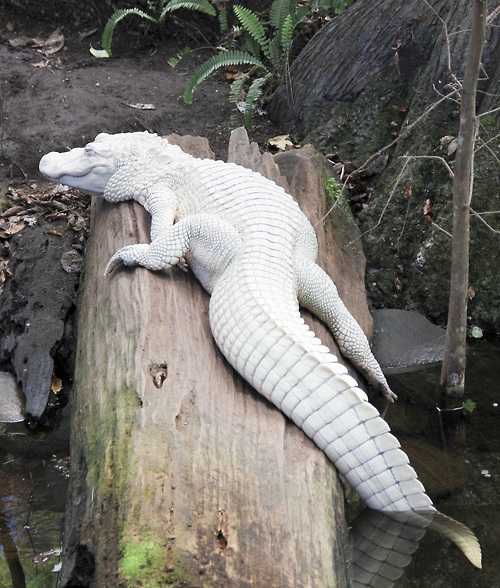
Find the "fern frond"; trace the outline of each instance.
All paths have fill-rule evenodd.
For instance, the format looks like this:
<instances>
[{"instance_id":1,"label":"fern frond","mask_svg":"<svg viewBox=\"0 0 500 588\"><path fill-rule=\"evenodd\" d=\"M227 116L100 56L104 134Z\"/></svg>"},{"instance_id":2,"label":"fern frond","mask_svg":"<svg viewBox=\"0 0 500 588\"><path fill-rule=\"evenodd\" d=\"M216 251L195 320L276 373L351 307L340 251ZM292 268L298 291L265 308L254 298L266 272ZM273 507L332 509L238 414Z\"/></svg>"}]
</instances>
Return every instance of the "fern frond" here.
<instances>
[{"instance_id":1,"label":"fern frond","mask_svg":"<svg viewBox=\"0 0 500 588\"><path fill-rule=\"evenodd\" d=\"M270 59L274 69L276 72L280 72L283 65L284 57L281 46L281 42L279 30L278 30L271 41L269 46L270 52Z\"/></svg>"},{"instance_id":2,"label":"fern frond","mask_svg":"<svg viewBox=\"0 0 500 588\"><path fill-rule=\"evenodd\" d=\"M286 16L289 12L290 4L289 0L274 0L271 6L270 13L270 20L271 24L275 29L280 30L282 23Z\"/></svg>"},{"instance_id":3,"label":"fern frond","mask_svg":"<svg viewBox=\"0 0 500 588\"><path fill-rule=\"evenodd\" d=\"M266 76L253 80L249 88L245 99L244 116L244 124L246 128L250 128L255 108L257 103L262 96L264 86L271 76L271 74L266 75Z\"/></svg>"},{"instance_id":4,"label":"fern frond","mask_svg":"<svg viewBox=\"0 0 500 588\"><path fill-rule=\"evenodd\" d=\"M228 100L231 103L236 104L241 101L242 97L242 93L243 87L249 76L244 74L242 77L236 79L231 83L230 88Z\"/></svg>"},{"instance_id":5,"label":"fern frond","mask_svg":"<svg viewBox=\"0 0 500 588\"><path fill-rule=\"evenodd\" d=\"M111 48L113 35L115 28L120 21L129 16L136 15L144 20L148 20L155 23L158 23L157 19L137 8L130 9L120 9L115 11L106 24L101 37L101 43L102 49L106 51L110 58L112 54Z\"/></svg>"},{"instance_id":6,"label":"fern frond","mask_svg":"<svg viewBox=\"0 0 500 588\"><path fill-rule=\"evenodd\" d=\"M184 90L183 99L186 104L192 104L194 90L215 71L221 68L233 65L253 65L267 71L265 65L256 57L248 53L240 51L227 51L214 56L201 65L194 73Z\"/></svg>"},{"instance_id":7,"label":"fern frond","mask_svg":"<svg viewBox=\"0 0 500 588\"><path fill-rule=\"evenodd\" d=\"M197 11L212 16L216 16L216 11L213 5L207 0L171 0L166 4L165 4L160 14L159 21L163 22L167 15L172 12L182 9Z\"/></svg>"},{"instance_id":8,"label":"fern frond","mask_svg":"<svg viewBox=\"0 0 500 588\"><path fill-rule=\"evenodd\" d=\"M282 49L285 54L288 54L293 40L293 35L295 27L293 16L289 13L284 20L280 30L280 40Z\"/></svg>"},{"instance_id":9,"label":"fern frond","mask_svg":"<svg viewBox=\"0 0 500 588\"><path fill-rule=\"evenodd\" d=\"M229 24L228 19L227 8L223 4L219 9L218 7L217 15L219 24L220 32L223 34L227 33L229 29Z\"/></svg>"},{"instance_id":10,"label":"fern frond","mask_svg":"<svg viewBox=\"0 0 500 588\"><path fill-rule=\"evenodd\" d=\"M307 16L311 14L311 11L309 7L304 5L302 5L297 7L293 16L294 26L296 26L300 24Z\"/></svg>"},{"instance_id":11,"label":"fern frond","mask_svg":"<svg viewBox=\"0 0 500 588\"><path fill-rule=\"evenodd\" d=\"M257 15L250 9L240 5L234 5L233 9L236 16L243 28L248 34L253 39L257 42L262 51L267 58L270 58L269 51L269 43L264 26Z\"/></svg>"},{"instance_id":12,"label":"fern frond","mask_svg":"<svg viewBox=\"0 0 500 588\"><path fill-rule=\"evenodd\" d=\"M183 49L167 59L167 63L170 67L175 68L182 59L186 56L192 53L192 49L188 47L183 48Z\"/></svg>"}]
</instances>

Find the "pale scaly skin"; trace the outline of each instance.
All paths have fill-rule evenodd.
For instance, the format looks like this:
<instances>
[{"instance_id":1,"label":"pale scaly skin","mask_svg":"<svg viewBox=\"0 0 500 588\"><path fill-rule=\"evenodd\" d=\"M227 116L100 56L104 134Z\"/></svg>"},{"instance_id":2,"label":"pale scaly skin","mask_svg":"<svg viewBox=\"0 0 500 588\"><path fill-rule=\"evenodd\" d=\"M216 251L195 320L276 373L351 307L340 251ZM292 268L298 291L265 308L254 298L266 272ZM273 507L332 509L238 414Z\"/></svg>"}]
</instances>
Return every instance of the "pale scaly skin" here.
<instances>
[{"instance_id":1,"label":"pale scaly skin","mask_svg":"<svg viewBox=\"0 0 500 588\"><path fill-rule=\"evenodd\" d=\"M144 132L116 135L101 134L84 149L46 155L40 162L40 171L54 180L104 195L105 200L118 202L134 198L152 215L152 243L132 245L122 248L110 259L106 272L119 264L142 266L151 270L169 269L186 257L194 273L211 296L209 311L210 326L216 343L231 365L255 388L297 424L326 454L371 508L388 513L436 512L399 442L346 369L305 324L299 313L299 304L308 308L329 326L343 354L390 399L394 398L361 330L340 299L333 281L315 264L317 245L314 230L292 197L273 182L254 172L234 164L193 158L159 137ZM475 543L471 548L477 565L478 557Z\"/></svg>"}]
</instances>

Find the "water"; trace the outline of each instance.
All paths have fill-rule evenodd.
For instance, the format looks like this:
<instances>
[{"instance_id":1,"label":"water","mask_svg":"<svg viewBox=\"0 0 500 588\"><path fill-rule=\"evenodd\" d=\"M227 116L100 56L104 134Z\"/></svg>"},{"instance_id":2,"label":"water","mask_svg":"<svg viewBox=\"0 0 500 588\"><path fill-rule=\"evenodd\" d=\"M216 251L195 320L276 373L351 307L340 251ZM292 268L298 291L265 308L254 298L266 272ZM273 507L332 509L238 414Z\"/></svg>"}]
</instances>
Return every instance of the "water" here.
<instances>
[{"instance_id":1,"label":"water","mask_svg":"<svg viewBox=\"0 0 500 588\"><path fill-rule=\"evenodd\" d=\"M402 374L391 378L391 383L401 399L399 406L389 411L388 419L417 465L425 484L434 495L439 509L475 529L483 548L484 571L477 572L455 547L441 537L429 532L414 542L421 547L416 555L404 562L405 575L395 583L389 578L384 585L378 577L379 588L419 588L431 585L435 588L487 588L500 587L500 566L498 559L500 516L500 394L499 373L500 346L482 341L470 347L466 396L476 404L468 417L466 463L461 456L456 457L440 445L439 421L435 406L436 399L435 384L439 379L439 367L429 368L421 372ZM22 424L0 424L0 588L56 588L61 547L65 496L68 480L68 420L66 416L61 427L53 433L34 436L27 432ZM394 527L393 522L380 519L381 515L368 513L354 525L354 533L366 532L367 525L379 527L386 525ZM377 533L369 533L376 540Z\"/></svg>"},{"instance_id":2,"label":"water","mask_svg":"<svg viewBox=\"0 0 500 588\"><path fill-rule=\"evenodd\" d=\"M34 438L24 429L24 425L0 425L0 588L52 588L56 586L59 565L66 491L68 482L69 453L67 447L67 431L55 433Z\"/></svg>"}]
</instances>

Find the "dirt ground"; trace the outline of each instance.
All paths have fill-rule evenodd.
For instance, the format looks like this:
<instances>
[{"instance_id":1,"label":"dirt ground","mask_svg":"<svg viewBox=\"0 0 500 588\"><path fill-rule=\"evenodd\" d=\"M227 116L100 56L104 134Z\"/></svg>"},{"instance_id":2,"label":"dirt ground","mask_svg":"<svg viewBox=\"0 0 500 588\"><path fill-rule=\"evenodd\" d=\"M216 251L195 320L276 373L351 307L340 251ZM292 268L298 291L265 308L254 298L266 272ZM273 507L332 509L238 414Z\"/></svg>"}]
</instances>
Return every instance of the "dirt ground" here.
<instances>
[{"instance_id":1,"label":"dirt ground","mask_svg":"<svg viewBox=\"0 0 500 588\"><path fill-rule=\"evenodd\" d=\"M89 53L89 46L99 47L100 26L89 36L89 30L75 30L71 24L59 28L64 37L64 47L50 55L51 47L24 46L28 39L39 38L46 40L57 27L51 23L26 19L0 8L0 179L36 177L39 158L46 152L81 145L91 140L100 132L152 131L161 134L171 133L203 135L208 138L218 157L224 158L230 130L240 123L230 119L234 109L227 101L228 85L221 76L209 80L200 87L192 106L185 105L180 98L186 83L195 66L211 53L206 50L195 51L194 56L184 60L174 69L167 64L167 59L192 42L187 39L189 31L181 31L182 36L162 40L156 36L146 36L136 20L125 21L115 30L114 57L108 60L98 60ZM251 132L251 138L262 143L275 132L262 117ZM154 104L155 110L138 110L128 104Z\"/></svg>"}]
</instances>

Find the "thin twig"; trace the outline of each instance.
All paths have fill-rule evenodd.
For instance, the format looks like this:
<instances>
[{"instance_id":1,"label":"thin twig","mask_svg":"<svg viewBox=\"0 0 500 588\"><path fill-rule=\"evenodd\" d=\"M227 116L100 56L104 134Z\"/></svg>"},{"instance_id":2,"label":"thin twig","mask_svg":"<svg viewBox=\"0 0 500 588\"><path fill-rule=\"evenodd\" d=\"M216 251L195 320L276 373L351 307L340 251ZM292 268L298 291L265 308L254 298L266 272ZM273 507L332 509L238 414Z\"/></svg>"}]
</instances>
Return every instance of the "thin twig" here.
<instances>
[{"instance_id":1,"label":"thin twig","mask_svg":"<svg viewBox=\"0 0 500 588\"><path fill-rule=\"evenodd\" d=\"M487 16L486 20L486 24L490 25L489 24L499 15L500 15L500 5L499 5Z\"/></svg>"},{"instance_id":2,"label":"thin twig","mask_svg":"<svg viewBox=\"0 0 500 588\"><path fill-rule=\"evenodd\" d=\"M347 247L359 240L365 235L377 229L380 225L387 209L395 193L398 186L409 163L410 159L405 159L405 160L393 186L389 196L383 208L375 225L371 227L362 233L355 239L346 244Z\"/></svg>"},{"instance_id":3,"label":"thin twig","mask_svg":"<svg viewBox=\"0 0 500 588\"><path fill-rule=\"evenodd\" d=\"M425 159L438 160L444 165L450 176L452 178L454 177L454 173L448 163L444 158L440 156L424 155L412 155L408 156L401 156L410 160L417 159Z\"/></svg>"},{"instance_id":4,"label":"thin twig","mask_svg":"<svg viewBox=\"0 0 500 588\"><path fill-rule=\"evenodd\" d=\"M448 237L452 238L452 234L433 221L431 221L431 225L438 229L440 231L447 235Z\"/></svg>"},{"instance_id":5,"label":"thin twig","mask_svg":"<svg viewBox=\"0 0 500 588\"><path fill-rule=\"evenodd\" d=\"M441 22L443 26L443 32L445 37L447 53L448 72L451 73L452 71L451 54L450 39L449 41L448 27L446 22L439 14L431 4L426 0L422 0L427 6Z\"/></svg>"},{"instance_id":6,"label":"thin twig","mask_svg":"<svg viewBox=\"0 0 500 588\"><path fill-rule=\"evenodd\" d=\"M489 115L498 111L500 111L500 106L489 111L482 113L481 113L477 115L479 119L480 118Z\"/></svg>"},{"instance_id":7,"label":"thin twig","mask_svg":"<svg viewBox=\"0 0 500 588\"><path fill-rule=\"evenodd\" d=\"M492 232L496 234L500 234L500 230L496 229L489 224L483 217L482 215L486 213L478 213L473 209L469 206L471 214L476 217Z\"/></svg>"}]
</instances>

